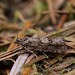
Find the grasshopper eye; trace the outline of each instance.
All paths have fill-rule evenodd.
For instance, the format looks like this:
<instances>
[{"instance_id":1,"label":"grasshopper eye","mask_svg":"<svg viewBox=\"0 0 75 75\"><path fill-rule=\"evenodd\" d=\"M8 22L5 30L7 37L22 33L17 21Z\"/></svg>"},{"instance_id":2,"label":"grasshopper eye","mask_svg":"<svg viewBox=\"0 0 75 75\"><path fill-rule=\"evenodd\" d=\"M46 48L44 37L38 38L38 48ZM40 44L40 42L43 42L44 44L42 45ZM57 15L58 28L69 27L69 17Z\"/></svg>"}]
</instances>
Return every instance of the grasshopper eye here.
<instances>
[{"instance_id":1,"label":"grasshopper eye","mask_svg":"<svg viewBox=\"0 0 75 75\"><path fill-rule=\"evenodd\" d=\"M15 43L18 44L19 44L21 40L20 39L16 39Z\"/></svg>"},{"instance_id":2,"label":"grasshopper eye","mask_svg":"<svg viewBox=\"0 0 75 75\"><path fill-rule=\"evenodd\" d=\"M30 38L28 37L26 37L22 40L25 41L26 41Z\"/></svg>"}]
</instances>

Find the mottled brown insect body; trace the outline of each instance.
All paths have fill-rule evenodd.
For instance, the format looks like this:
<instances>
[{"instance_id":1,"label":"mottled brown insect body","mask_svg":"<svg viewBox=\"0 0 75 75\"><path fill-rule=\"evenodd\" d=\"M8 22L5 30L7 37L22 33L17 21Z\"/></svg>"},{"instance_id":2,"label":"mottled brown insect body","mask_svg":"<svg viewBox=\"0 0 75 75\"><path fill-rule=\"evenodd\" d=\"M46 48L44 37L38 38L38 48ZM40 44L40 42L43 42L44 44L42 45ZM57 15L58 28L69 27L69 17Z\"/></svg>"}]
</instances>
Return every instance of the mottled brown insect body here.
<instances>
[{"instance_id":1,"label":"mottled brown insect body","mask_svg":"<svg viewBox=\"0 0 75 75\"><path fill-rule=\"evenodd\" d=\"M16 42L15 43L19 45L22 45L25 49L29 51L30 50L35 52L38 51L49 52L60 53L64 53L65 50L67 50L67 46L66 46L64 38L60 38L62 37L52 39L48 38L42 38L44 37L40 38L27 37L20 39L16 39Z\"/></svg>"}]
</instances>

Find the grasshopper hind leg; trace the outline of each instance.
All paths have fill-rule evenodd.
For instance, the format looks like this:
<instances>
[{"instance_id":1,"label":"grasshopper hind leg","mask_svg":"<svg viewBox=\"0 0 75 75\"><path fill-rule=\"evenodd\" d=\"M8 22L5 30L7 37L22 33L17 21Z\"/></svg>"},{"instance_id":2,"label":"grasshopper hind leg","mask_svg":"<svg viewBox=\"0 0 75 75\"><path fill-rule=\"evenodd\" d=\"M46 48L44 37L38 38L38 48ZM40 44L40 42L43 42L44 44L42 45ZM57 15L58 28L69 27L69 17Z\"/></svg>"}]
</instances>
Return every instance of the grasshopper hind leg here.
<instances>
[{"instance_id":1,"label":"grasshopper hind leg","mask_svg":"<svg viewBox=\"0 0 75 75\"><path fill-rule=\"evenodd\" d=\"M35 55L36 58L37 56L37 54L33 51L28 48L24 47L25 48L25 52L30 53Z\"/></svg>"}]
</instances>

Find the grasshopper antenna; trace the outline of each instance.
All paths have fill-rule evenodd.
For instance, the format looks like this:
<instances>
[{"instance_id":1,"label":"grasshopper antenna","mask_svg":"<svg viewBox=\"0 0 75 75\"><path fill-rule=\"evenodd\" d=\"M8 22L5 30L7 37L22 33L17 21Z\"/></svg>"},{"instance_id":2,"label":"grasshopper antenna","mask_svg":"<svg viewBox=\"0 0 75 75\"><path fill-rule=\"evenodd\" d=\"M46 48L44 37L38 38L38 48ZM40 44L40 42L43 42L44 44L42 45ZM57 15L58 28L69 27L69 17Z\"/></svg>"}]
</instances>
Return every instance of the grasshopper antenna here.
<instances>
[{"instance_id":1,"label":"grasshopper antenna","mask_svg":"<svg viewBox=\"0 0 75 75\"><path fill-rule=\"evenodd\" d=\"M18 26L17 35L17 40L18 38L19 28L19 24Z\"/></svg>"},{"instance_id":2,"label":"grasshopper antenna","mask_svg":"<svg viewBox=\"0 0 75 75\"><path fill-rule=\"evenodd\" d=\"M16 36L16 42L18 43L18 38L19 40L18 36L19 30L19 26L18 24L18 28ZM19 46L20 45L18 45L18 46Z\"/></svg>"},{"instance_id":3,"label":"grasshopper antenna","mask_svg":"<svg viewBox=\"0 0 75 75\"><path fill-rule=\"evenodd\" d=\"M19 35L19 30L20 28L18 23L18 25L17 36L17 40L19 38L18 33Z\"/></svg>"}]
</instances>

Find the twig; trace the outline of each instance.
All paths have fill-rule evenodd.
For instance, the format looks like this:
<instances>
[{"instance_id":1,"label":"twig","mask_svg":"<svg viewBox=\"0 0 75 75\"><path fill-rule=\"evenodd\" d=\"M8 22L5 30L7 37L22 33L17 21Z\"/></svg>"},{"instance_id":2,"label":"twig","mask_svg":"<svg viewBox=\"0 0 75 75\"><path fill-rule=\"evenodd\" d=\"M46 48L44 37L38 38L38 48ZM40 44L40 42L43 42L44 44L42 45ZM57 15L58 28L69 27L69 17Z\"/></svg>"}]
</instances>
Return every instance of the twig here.
<instances>
[{"instance_id":1,"label":"twig","mask_svg":"<svg viewBox=\"0 0 75 75\"><path fill-rule=\"evenodd\" d=\"M63 27L64 23L68 17L68 15L67 14L63 14L60 19L59 23L57 24L56 29L58 30Z\"/></svg>"},{"instance_id":2,"label":"twig","mask_svg":"<svg viewBox=\"0 0 75 75\"><path fill-rule=\"evenodd\" d=\"M67 14L71 13L67 10L56 10L53 12L58 13ZM50 11L43 11L42 14L49 14ZM75 13L75 10L70 11L73 13Z\"/></svg>"}]
</instances>

